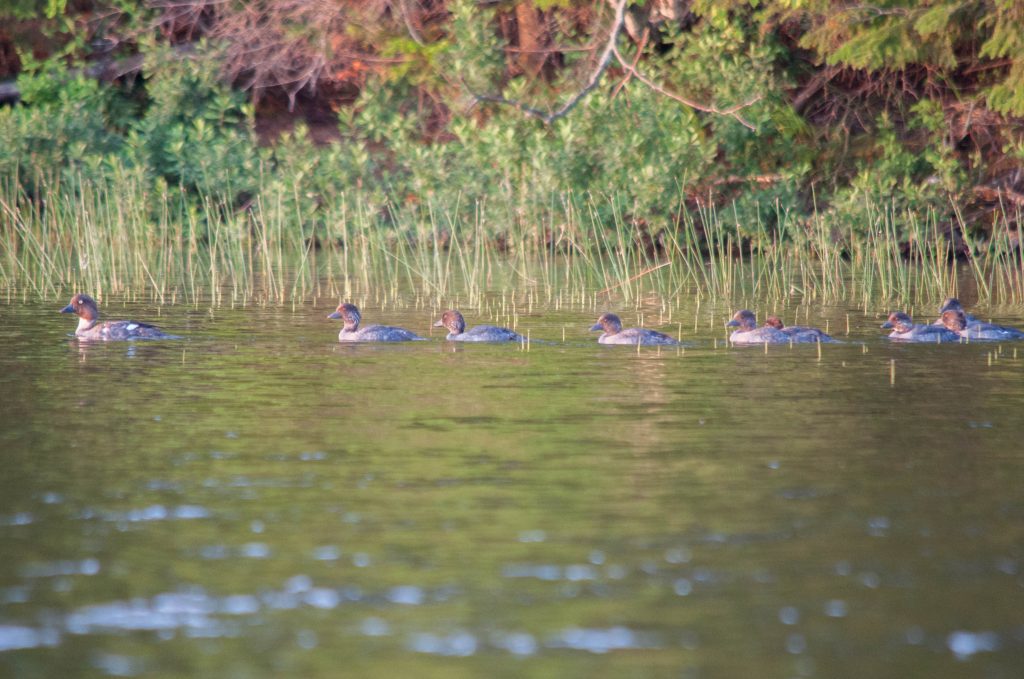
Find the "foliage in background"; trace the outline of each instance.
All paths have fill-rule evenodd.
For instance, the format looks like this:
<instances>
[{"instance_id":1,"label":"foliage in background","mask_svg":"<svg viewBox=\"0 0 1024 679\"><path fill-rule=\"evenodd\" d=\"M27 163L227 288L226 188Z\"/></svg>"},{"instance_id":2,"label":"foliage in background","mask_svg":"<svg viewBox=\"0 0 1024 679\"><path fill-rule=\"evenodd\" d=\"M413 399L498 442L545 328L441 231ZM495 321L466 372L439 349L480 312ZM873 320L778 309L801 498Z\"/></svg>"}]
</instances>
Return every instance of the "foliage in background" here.
<instances>
[{"instance_id":1,"label":"foliage in background","mask_svg":"<svg viewBox=\"0 0 1024 679\"><path fill-rule=\"evenodd\" d=\"M38 24L51 33L53 58L37 61L24 49L19 105L0 108L0 177L18 182L30 201L42 184L74 193L83 182L110 182L126 171L144 180L155 219L171 208L186 214L214 202L241 221L264 205L283 206L295 215L293 228L304 237L330 242L333 226L350 216L352 195L393 238L410 238L397 214L441 210L453 219L479 224L502 243L511 224L537 218L536 206L556 207L534 227L541 238L557 240L567 195L590 195L598 224L631 223L635 238L659 249L682 233L682 213L716 214L739 242L758 242L765 232L791 237L779 216L826 210L841 242L868 232L883 212L904 238L922 213L933 214L947 235L959 230L963 208L982 234L992 235L993 224L1014 224L1023 203L1024 42L1020 4L1003 0L855 3L818 0L630 2L618 48L646 79L668 92L720 110L759 97L743 114L753 131L734 118L688 107L615 66L573 112L546 125L512 107L475 99L484 93L549 111L574 95L592 71L611 18L609 3L582 0L537 2L264 0L257 2L197 0L60 3L22 0L5 11L13 18ZM278 111L266 103L276 98L302 110L334 110L333 144L322 144L323 118L259 140L255 129ZM121 67L142 56L138 70Z\"/></svg>"}]
</instances>

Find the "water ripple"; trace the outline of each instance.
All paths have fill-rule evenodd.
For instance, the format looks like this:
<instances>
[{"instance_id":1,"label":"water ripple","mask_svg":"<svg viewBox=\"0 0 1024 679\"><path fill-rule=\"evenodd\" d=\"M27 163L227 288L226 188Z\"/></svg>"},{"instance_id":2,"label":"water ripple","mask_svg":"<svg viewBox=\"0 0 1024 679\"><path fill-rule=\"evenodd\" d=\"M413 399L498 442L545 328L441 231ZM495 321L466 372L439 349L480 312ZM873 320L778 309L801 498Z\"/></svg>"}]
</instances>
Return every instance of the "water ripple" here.
<instances>
[{"instance_id":1,"label":"water ripple","mask_svg":"<svg viewBox=\"0 0 1024 679\"><path fill-rule=\"evenodd\" d=\"M0 625L0 652L23 649L35 648L43 646L56 646L60 640L60 636L58 632L49 629L39 630L29 627L14 625Z\"/></svg>"},{"instance_id":2,"label":"water ripple","mask_svg":"<svg viewBox=\"0 0 1024 679\"><path fill-rule=\"evenodd\" d=\"M567 648L575 650L581 650L597 654L601 654L616 650L639 649L652 649L661 647L653 635L637 633L630 629L622 626L618 626L605 629L581 628L571 628L564 630L548 640L545 644L551 648Z\"/></svg>"},{"instance_id":3,"label":"water ripple","mask_svg":"<svg viewBox=\"0 0 1024 679\"><path fill-rule=\"evenodd\" d=\"M478 644L477 638L473 634L463 631L456 631L445 635L440 635L432 633L415 633L410 636L408 644L409 649L416 652L447 656L467 657L475 654Z\"/></svg>"},{"instance_id":4,"label":"water ripple","mask_svg":"<svg viewBox=\"0 0 1024 679\"><path fill-rule=\"evenodd\" d=\"M972 655L982 652L992 652L998 650L1000 643L998 635L990 631L974 632L958 630L949 634L946 641L948 647L959 660L968 660Z\"/></svg>"},{"instance_id":5,"label":"water ripple","mask_svg":"<svg viewBox=\"0 0 1024 679\"><path fill-rule=\"evenodd\" d=\"M20 570L21 577L32 578L37 578L79 575L96 575L100 570L100 561L94 558L88 558L81 560L65 560L50 562L28 564Z\"/></svg>"},{"instance_id":6,"label":"water ripple","mask_svg":"<svg viewBox=\"0 0 1024 679\"><path fill-rule=\"evenodd\" d=\"M88 508L84 509L77 514L75 518L82 520L98 519L102 521L135 523L168 520L188 520L208 518L212 515L203 507L196 505L182 505L170 508L158 504L140 508L135 508L123 511L100 510Z\"/></svg>"}]
</instances>

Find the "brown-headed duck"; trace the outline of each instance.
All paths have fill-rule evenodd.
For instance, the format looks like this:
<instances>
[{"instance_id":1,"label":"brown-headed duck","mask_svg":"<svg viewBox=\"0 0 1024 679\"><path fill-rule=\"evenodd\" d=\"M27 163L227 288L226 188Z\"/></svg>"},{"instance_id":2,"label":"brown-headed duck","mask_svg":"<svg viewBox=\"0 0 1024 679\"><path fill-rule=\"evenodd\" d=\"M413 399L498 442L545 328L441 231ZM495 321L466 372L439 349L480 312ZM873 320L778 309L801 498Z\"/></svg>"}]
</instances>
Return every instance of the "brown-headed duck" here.
<instances>
[{"instance_id":1,"label":"brown-headed duck","mask_svg":"<svg viewBox=\"0 0 1024 679\"><path fill-rule=\"evenodd\" d=\"M457 310L448 310L443 313L441 318L433 324L433 327L444 327L449 331L446 339L450 341L471 342L522 342L526 338L508 328L485 325L475 326L467 331L464 316Z\"/></svg>"},{"instance_id":2,"label":"brown-headed duck","mask_svg":"<svg viewBox=\"0 0 1024 679\"><path fill-rule=\"evenodd\" d=\"M943 301L938 311L940 317L931 324L938 326L944 326L942 314L947 311L959 311L963 313L967 324L970 325L980 322L977 318L967 313L957 298L953 297L948 297Z\"/></svg>"},{"instance_id":3,"label":"brown-headed duck","mask_svg":"<svg viewBox=\"0 0 1024 679\"><path fill-rule=\"evenodd\" d=\"M781 330L769 325L758 327L755 313L745 309L736 312L730 321L726 323L726 327L737 327L738 329L732 332L729 339L733 344L746 345L779 344L791 342L791 337Z\"/></svg>"},{"instance_id":4,"label":"brown-headed duck","mask_svg":"<svg viewBox=\"0 0 1024 679\"><path fill-rule=\"evenodd\" d=\"M966 338L974 340L1019 340L1024 339L1024 332L1013 327L987 323L965 312L959 301L955 298L947 298L940 309L940 318L934 322L934 325L949 327L944 321L945 312L950 311L959 312L963 315L966 325L964 329L959 332L960 336Z\"/></svg>"},{"instance_id":5,"label":"brown-headed duck","mask_svg":"<svg viewBox=\"0 0 1024 679\"><path fill-rule=\"evenodd\" d=\"M766 318L765 326L774 328L783 332L795 343L811 343L820 342L825 343L838 342L833 338L818 328L803 326L784 326L782 320L776 316L773 315Z\"/></svg>"},{"instance_id":6,"label":"brown-headed duck","mask_svg":"<svg viewBox=\"0 0 1024 679\"><path fill-rule=\"evenodd\" d=\"M930 325L915 325L911 317L903 312L895 311L890 314L886 322L880 326L884 329L893 329L887 337L891 340L910 342L933 343L940 342L955 342L960 340L960 335L945 327Z\"/></svg>"},{"instance_id":7,"label":"brown-headed duck","mask_svg":"<svg viewBox=\"0 0 1024 679\"><path fill-rule=\"evenodd\" d=\"M961 337L969 340L986 341L1000 341L1024 339L1024 333L1014 328L995 325L978 321L972 325L967 319L967 315L959 310L943 311L939 320L944 327L956 333Z\"/></svg>"},{"instance_id":8,"label":"brown-headed duck","mask_svg":"<svg viewBox=\"0 0 1024 679\"><path fill-rule=\"evenodd\" d=\"M621 321L617 315L610 313L603 313L597 320L596 324L591 327L591 331L603 331L598 340L598 344L621 345L680 345L677 340L667 335L652 330L641 328L631 328L623 329Z\"/></svg>"},{"instance_id":9,"label":"brown-headed duck","mask_svg":"<svg viewBox=\"0 0 1024 679\"><path fill-rule=\"evenodd\" d=\"M79 320L75 333L76 337L83 340L125 340L148 339L178 339L178 337L164 333L155 326L130 320L116 321L99 321L99 314L97 302L88 295L81 293L74 295L67 306L61 309L59 313L73 313L77 315Z\"/></svg>"},{"instance_id":10,"label":"brown-headed duck","mask_svg":"<svg viewBox=\"0 0 1024 679\"><path fill-rule=\"evenodd\" d=\"M421 340L425 340L407 329L395 327L376 325L367 326L360 329L361 314L355 304L343 303L337 307L336 311L328 315L327 319L341 319L345 322L342 329L338 335L338 340L342 342L395 342Z\"/></svg>"}]
</instances>

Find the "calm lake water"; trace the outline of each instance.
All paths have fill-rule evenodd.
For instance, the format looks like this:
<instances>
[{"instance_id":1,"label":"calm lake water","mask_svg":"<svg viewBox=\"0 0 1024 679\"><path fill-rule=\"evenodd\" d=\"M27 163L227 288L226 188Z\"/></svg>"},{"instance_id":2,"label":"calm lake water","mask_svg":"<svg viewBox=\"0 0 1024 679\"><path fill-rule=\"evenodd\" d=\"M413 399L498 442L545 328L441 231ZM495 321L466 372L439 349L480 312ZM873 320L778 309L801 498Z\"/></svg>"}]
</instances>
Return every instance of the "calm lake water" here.
<instances>
[{"instance_id":1,"label":"calm lake water","mask_svg":"<svg viewBox=\"0 0 1024 679\"><path fill-rule=\"evenodd\" d=\"M811 322L827 319L847 344L773 348L725 348L721 342L730 308L680 308L686 352L596 345L593 309L520 311L519 329L553 344L451 347L435 332L430 343L339 347L327 307L220 309L109 302L108 317L153 321L186 339L169 342L86 344L68 338L75 322L56 313L63 300L2 302L0 337L0 675L13 677L108 676L183 677L1021 677L1024 667L1024 346L986 344L892 346L877 327L884 317L836 307L811 309ZM430 310L378 308L363 308L364 319L428 332ZM1024 309L1000 309L998 320L1024 327ZM470 325L486 320L463 308Z\"/></svg>"}]
</instances>

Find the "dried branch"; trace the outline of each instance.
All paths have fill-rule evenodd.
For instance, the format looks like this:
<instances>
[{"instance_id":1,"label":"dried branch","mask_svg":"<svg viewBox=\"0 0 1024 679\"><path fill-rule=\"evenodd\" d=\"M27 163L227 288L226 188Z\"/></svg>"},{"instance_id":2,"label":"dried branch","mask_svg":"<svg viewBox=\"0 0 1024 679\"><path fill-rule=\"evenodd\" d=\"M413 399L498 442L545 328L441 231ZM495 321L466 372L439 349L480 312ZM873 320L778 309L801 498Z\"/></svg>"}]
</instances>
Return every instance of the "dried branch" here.
<instances>
[{"instance_id":1,"label":"dried branch","mask_svg":"<svg viewBox=\"0 0 1024 679\"><path fill-rule=\"evenodd\" d=\"M837 66L829 66L814 75L794 98L792 104L794 110L800 112L810 99L840 73L841 68Z\"/></svg>"},{"instance_id":2,"label":"dried branch","mask_svg":"<svg viewBox=\"0 0 1024 679\"><path fill-rule=\"evenodd\" d=\"M605 294L619 287L623 287L628 284L640 278L648 275L660 269L670 265L672 261L667 261L662 263L652 266L622 282L618 282L597 292L597 294Z\"/></svg>"},{"instance_id":3,"label":"dried branch","mask_svg":"<svg viewBox=\"0 0 1024 679\"><path fill-rule=\"evenodd\" d=\"M716 186L747 183L763 184L766 185L776 183L784 178L782 174L776 173L746 176L731 175L715 179L710 186Z\"/></svg>"},{"instance_id":4,"label":"dried branch","mask_svg":"<svg viewBox=\"0 0 1024 679\"><path fill-rule=\"evenodd\" d=\"M992 202L1006 200L1018 206L1024 206L1024 194L1007 187L974 186L972 190L975 195L984 200Z\"/></svg>"}]
</instances>

